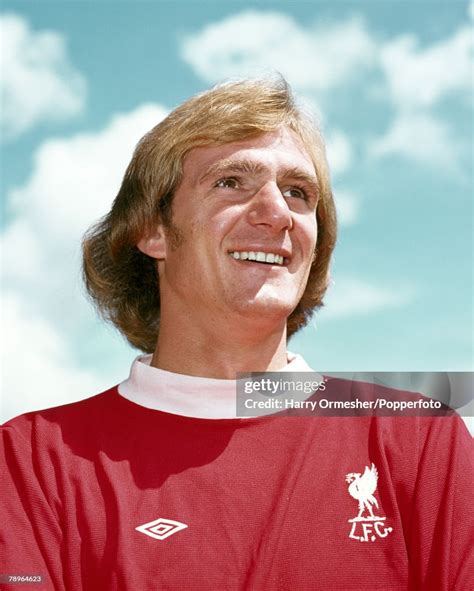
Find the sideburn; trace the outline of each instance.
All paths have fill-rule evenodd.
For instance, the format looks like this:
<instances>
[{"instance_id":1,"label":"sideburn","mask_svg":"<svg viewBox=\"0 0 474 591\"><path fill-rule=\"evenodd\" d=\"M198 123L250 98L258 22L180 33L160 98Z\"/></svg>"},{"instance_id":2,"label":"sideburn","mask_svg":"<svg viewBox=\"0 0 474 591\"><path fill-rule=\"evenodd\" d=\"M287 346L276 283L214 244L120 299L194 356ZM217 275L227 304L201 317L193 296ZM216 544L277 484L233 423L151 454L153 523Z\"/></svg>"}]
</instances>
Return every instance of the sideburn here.
<instances>
[{"instance_id":1,"label":"sideburn","mask_svg":"<svg viewBox=\"0 0 474 591\"><path fill-rule=\"evenodd\" d=\"M173 223L172 214L172 204L174 196L172 192L168 192L160 199L158 204L159 216L165 230L166 236L169 242L171 250L175 251L184 241L184 237L178 227Z\"/></svg>"},{"instance_id":2,"label":"sideburn","mask_svg":"<svg viewBox=\"0 0 474 591\"><path fill-rule=\"evenodd\" d=\"M172 251L176 251L184 242L184 237L182 233L178 227L174 225L172 219L167 221L165 227L164 225L166 236L169 242L170 248Z\"/></svg>"}]
</instances>

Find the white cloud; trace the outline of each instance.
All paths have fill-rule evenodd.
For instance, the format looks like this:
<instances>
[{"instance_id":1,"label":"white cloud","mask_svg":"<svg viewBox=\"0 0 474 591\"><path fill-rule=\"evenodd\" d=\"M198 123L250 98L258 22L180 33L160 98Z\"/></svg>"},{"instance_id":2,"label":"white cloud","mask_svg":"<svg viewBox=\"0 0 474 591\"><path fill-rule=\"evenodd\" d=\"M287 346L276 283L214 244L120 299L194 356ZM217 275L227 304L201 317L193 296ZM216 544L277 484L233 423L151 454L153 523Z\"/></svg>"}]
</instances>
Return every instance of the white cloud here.
<instances>
[{"instance_id":1,"label":"white cloud","mask_svg":"<svg viewBox=\"0 0 474 591\"><path fill-rule=\"evenodd\" d=\"M339 225L344 226L354 225L359 220L359 200L353 191L342 189L337 186L337 177L350 169L353 161L353 150L352 145L347 135L340 130L333 130L327 137L326 143L327 155L332 177L336 180L333 190Z\"/></svg>"},{"instance_id":2,"label":"white cloud","mask_svg":"<svg viewBox=\"0 0 474 591\"><path fill-rule=\"evenodd\" d=\"M100 378L75 366L67 350L66 342L47 320L36 317L30 313L19 297L9 293L2 297L0 303L3 317L1 346L2 388L3 393L1 422L25 412L62 404L89 396L97 392L96 388Z\"/></svg>"},{"instance_id":3,"label":"white cloud","mask_svg":"<svg viewBox=\"0 0 474 591\"><path fill-rule=\"evenodd\" d=\"M402 156L415 162L458 175L462 172L461 160L464 146L452 127L446 120L435 114L434 108L445 98L452 96L470 103L473 89L473 38L470 26L462 26L449 37L420 49L418 38L413 35L404 35L382 45L380 51L380 63L385 76L388 92L385 96L391 100L395 107L395 114L391 124L385 133L371 142L368 148L368 154L374 157L383 157L395 155Z\"/></svg>"},{"instance_id":4,"label":"white cloud","mask_svg":"<svg viewBox=\"0 0 474 591\"><path fill-rule=\"evenodd\" d=\"M276 70L280 72L294 85L301 89L328 90L352 78L357 71L359 77L361 69L371 65L375 56L375 45L367 32L363 20L354 18L338 22L301 26L290 17L280 12L247 10L207 26L198 32L185 38L182 47L182 56L200 77L209 82L215 82L230 77L254 75Z\"/></svg>"},{"instance_id":5,"label":"white cloud","mask_svg":"<svg viewBox=\"0 0 474 591\"><path fill-rule=\"evenodd\" d=\"M359 200L354 193L350 191L336 188L334 191L334 196L338 220L338 224L341 226L349 226L355 224L359 218Z\"/></svg>"},{"instance_id":6,"label":"white cloud","mask_svg":"<svg viewBox=\"0 0 474 591\"><path fill-rule=\"evenodd\" d=\"M353 157L353 153L352 146L346 134L339 130L336 130L327 136L326 142L327 154L328 160L332 174L336 176L343 173L349 169L352 163Z\"/></svg>"},{"instance_id":7,"label":"white cloud","mask_svg":"<svg viewBox=\"0 0 474 591\"><path fill-rule=\"evenodd\" d=\"M71 280L77 272L79 261L78 251L81 237L90 224L108 211L120 185L122 177L136 143L142 135L163 118L166 113L163 108L151 105L144 105L131 113L114 117L108 126L98 133L78 134L68 139L48 140L39 147L35 155L33 173L23 186L13 189L8 196L8 205L13 216L13 221L2 234L4 275L11 284L23 289L28 285L43 285L44 290L67 277Z\"/></svg>"},{"instance_id":8,"label":"white cloud","mask_svg":"<svg viewBox=\"0 0 474 591\"><path fill-rule=\"evenodd\" d=\"M428 114L420 113L402 113L394 120L392 125L384 135L373 142L370 148L371 156L380 157L396 154L403 156L419 163L453 172L459 172L460 165L459 163L460 149L449 127L442 121Z\"/></svg>"},{"instance_id":9,"label":"white cloud","mask_svg":"<svg viewBox=\"0 0 474 591\"><path fill-rule=\"evenodd\" d=\"M405 305L413 299L414 295L413 289L396 284L391 288L376 286L364 281L347 277L336 279L330 287L325 298L325 307L318 314L318 321L322 320L349 317L368 314L389 308L399 307Z\"/></svg>"},{"instance_id":10,"label":"white cloud","mask_svg":"<svg viewBox=\"0 0 474 591\"><path fill-rule=\"evenodd\" d=\"M385 74L391 98L398 107L404 109L410 109L418 107L431 107L438 101L450 93L461 92L472 90L473 56L473 39L470 27L462 27L450 37L423 49L419 48L419 42L416 36L410 35L399 37L383 45L380 52L380 63Z\"/></svg>"},{"instance_id":11,"label":"white cloud","mask_svg":"<svg viewBox=\"0 0 474 591\"><path fill-rule=\"evenodd\" d=\"M6 139L15 137L29 130L40 122L62 120L79 114L83 109L86 97L86 83L84 78L72 65L68 56L64 37L60 33L49 31L33 32L24 19L14 14L7 14L0 17L0 25L2 33L1 70L1 87L2 105L0 122L2 133Z\"/></svg>"},{"instance_id":12,"label":"white cloud","mask_svg":"<svg viewBox=\"0 0 474 591\"><path fill-rule=\"evenodd\" d=\"M67 351L66 342L73 342L75 351L86 343L97 330L96 314L83 296L80 284L80 239L86 228L109 209L135 145L141 136L159 122L167 114L161 106L145 105L126 115L116 116L105 129L96 133L78 134L68 139L46 141L37 151L31 176L23 185L10 192L7 196L12 218L0 237L3 279L9 290L3 310L6 317L8 337L2 335L9 348L4 353L3 367L12 369L2 378L9 405L15 405L16 394L23 396L24 407L15 406L15 411L24 409L36 399L37 408L68 400L79 392L83 395L98 390L100 382L97 377L77 369ZM106 346L116 354L123 354L124 346L112 336ZM15 376L26 365L31 376L18 376L18 386L14 386ZM18 357L21 350L26 350L26 358ZM85 341L82 345L78 341L82 334ZM107 378L105 369L100 378ZM100 345L91 342L88 347Z\"/></svg>"}]
</instances>

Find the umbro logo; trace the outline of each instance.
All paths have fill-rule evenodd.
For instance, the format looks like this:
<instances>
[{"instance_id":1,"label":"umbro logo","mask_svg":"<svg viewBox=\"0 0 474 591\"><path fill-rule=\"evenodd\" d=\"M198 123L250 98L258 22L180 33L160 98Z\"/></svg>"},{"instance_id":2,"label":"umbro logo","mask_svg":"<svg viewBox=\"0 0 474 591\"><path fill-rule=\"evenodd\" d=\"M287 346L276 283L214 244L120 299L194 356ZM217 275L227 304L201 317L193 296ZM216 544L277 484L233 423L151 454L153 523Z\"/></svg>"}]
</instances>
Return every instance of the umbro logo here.
<instances>
[{"instance_id":1,"label":"umbro logo","mask_svg":"<svg viewBox=\"0 0 474 591\"><path fill-rule=\"evenodd\" d=\"M138 531L158 540L162 540L188 527L186 524L168 519L161 518L139 526L135 528Z\"/></svg>"}]
</instances>

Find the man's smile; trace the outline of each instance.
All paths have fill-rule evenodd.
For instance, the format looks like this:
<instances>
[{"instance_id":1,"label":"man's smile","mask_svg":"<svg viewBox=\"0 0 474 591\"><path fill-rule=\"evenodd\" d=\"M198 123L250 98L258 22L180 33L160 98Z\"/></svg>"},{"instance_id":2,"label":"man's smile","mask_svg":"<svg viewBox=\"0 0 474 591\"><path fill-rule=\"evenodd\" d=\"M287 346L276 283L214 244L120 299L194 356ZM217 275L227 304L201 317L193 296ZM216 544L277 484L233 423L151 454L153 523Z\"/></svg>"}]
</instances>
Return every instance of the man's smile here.
<instances>
[{"instance_id":1,"label":"man's smile","mask_svg":"<svg viewBox=\"0 0 474 591\"><path fill-rule=\"evenodd\" d=\"M288 263L288 259L278 253L258 251L232 251L228 253L233 259L242 261L246 261L284 266Z\"/></svg>"}]
</instances>

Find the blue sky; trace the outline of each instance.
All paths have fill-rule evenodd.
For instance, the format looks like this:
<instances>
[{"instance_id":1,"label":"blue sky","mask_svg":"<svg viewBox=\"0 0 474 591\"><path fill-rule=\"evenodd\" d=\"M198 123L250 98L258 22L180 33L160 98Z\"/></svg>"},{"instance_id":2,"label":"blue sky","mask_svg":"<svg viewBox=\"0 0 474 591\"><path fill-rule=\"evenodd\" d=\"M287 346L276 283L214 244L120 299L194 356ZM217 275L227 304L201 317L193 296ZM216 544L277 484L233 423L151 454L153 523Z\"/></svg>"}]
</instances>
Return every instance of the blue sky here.
<instances>
[{"instance_id":1,"label":"blue sky","mask_svg":"<svg viewBox=\"0 0 474 591\"><path fill-rule=\"evenodd\" d=\"M326 137L340 219L340 236L333 263L333 281L325 308L289 345L319 371L467 371L473 369L472 236L473 161L472 8L467 2L372 2L261 2L15 1L3 0L2 23L2 278L4 419L30 409L59 404L93 394L123 379L136 353L96 317L81 289L79 241L86 228L109 209L136 141L182 100L228 77L279 70L317 114Z\"/></svg>"}]
</instances>

